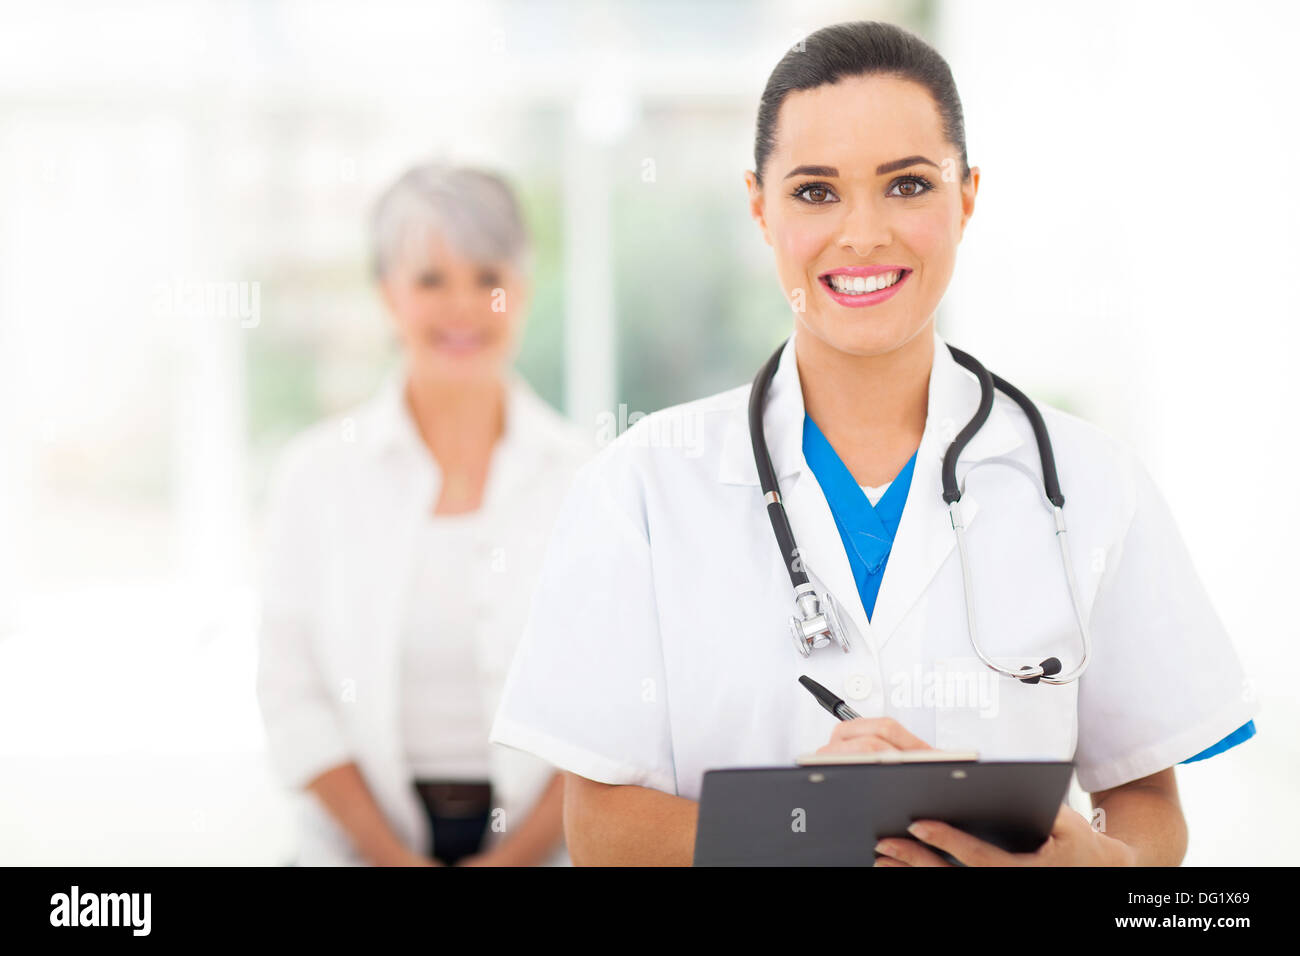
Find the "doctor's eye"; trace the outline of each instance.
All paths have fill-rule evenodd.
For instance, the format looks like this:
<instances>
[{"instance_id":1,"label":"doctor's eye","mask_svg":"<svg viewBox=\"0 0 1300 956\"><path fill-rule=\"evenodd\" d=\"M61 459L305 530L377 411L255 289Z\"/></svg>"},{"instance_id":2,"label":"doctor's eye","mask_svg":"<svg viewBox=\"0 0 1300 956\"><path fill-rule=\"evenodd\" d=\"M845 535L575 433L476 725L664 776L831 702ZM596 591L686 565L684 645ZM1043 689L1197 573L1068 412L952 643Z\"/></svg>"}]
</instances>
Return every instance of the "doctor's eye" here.
<instances>
[{"instance_id":1,"label":"doctor's eye","mask_svg":"<svg viewBox=\"0 0 1300 956\"><path fill-rule=\"evenodd\" d=\"M500 273L494 269L482 269L478 274L478 282L481 287L486 288L496 288L502 285Z\"/></svg>"},{"instance_id":2,"label":"doctor's eye","mask_svg":"<svg viewBox=\"0 0 1300 956\"><path fill-rule=\"evenodd\" d=\"M796 198L809 204L820 205L839 201L832 189L827 183L804 183L793 190L792 195Z\"/></svg>"},{"instance_id":3,"label":"doctor's eye","mask_svg":"<svg viewBox=\"0 0 1300 956\"><path fill-rule=\"evenodd\" d=\"M900 177L891 183L888 195L903 198L914 198L933 190L933 184L922 176L912 174ZM909 186L914 188L908 189L902 189Z\"/></svg>"},{"instance_id":4,"label":"doctor's eye","mask_svg":"<svg viewBox=\"0 0 1300 956\"><path fill-rule=\"evenodd\" d=\"M417 278L417 284L422 288L436 288L442 285L443 281L443 275L435 271L426 271L419 274Z\"/></svg>"}]
</instances>

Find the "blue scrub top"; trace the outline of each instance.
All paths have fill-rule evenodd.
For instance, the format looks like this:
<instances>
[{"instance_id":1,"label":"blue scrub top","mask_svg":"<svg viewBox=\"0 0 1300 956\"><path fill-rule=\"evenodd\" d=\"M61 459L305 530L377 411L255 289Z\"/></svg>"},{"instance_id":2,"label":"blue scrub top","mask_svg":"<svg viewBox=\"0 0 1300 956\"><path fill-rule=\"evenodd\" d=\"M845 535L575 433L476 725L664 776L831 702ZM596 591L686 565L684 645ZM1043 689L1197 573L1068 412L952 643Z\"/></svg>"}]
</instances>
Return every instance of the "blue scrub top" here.
<instances>
[{"instance_id":1,"label":"blue scrub top","mask_svg":"<svg viewBox=\"0 0 1300 956\"><path fill-rule=\"evenodd\" d=\"M887 561L909 491L916 457L915 452L873 507L862 489L812 419L805 414L802 445L804 457L822 489L843 542L866 615L870 621ZM1252 720L1212 746L1181 762L1185 764L1205 759L1230 749L1255 735L1256 729Z\"/></svg>"},{"instance_id":2,"label":"blue scrub top","mask_svg":"<svg viewBox=\"0 0 1300 956\"><path fill-rule=\"evenodd\" d=\"M1217 743L1180 763L1185 764L1205 759L1216 755L1232 748L1254 736L1256 731L1253 719Z\"/></svg>"},{"instance_id":3,"label":"blue scrub top","mask_svg":"<svg viewBox=\"0 0 1300 956\"><path fill-rule=\"evenodd\" d=\"M813 420L805 414L803 434L803 453L826 498L847 553L855 581L867 618L871 618L886 564L900 521L909 490L916 457L915 452L874 507Z\"/></svg>"}]
</instances>

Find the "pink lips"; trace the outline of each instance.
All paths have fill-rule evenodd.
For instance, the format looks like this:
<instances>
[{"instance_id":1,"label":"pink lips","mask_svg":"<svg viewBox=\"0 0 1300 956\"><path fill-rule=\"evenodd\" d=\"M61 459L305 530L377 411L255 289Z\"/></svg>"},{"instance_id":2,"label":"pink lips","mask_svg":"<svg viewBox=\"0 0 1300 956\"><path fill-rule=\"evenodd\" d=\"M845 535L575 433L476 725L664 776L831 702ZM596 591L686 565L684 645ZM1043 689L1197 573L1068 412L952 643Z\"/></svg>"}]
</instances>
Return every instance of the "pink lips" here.
<instances>
[{"instance_id":1,"label":"pink lips","mask_svg":"<svg viewBox=\"0 0 1300 956\"><path fill-rule=\"evenodd\" d=\"M488 341L486 335L469 329L451 328L433 329L429 336L429 345L447 355L462 356L476 354L486 346Z\"/></svg>"},{"instance_id":2,"label":"pink lips","mask_svg":"<svg viewBox=\"0 0 1300 956\"><path fill-rule=\"evenodd\" d=\"M911 275L912 270L898 265L883 265L881 266L865 266L845 267L831 270L819 276L820 284L837 303L852 308L871 306L882 303L890 298L900 290ZM901 276L895 283L887 288L873 292L850 295L838 292L830 285L829 277L834 275L859 276L871 276L900 270Z\"/></svg>"}]
</instances>

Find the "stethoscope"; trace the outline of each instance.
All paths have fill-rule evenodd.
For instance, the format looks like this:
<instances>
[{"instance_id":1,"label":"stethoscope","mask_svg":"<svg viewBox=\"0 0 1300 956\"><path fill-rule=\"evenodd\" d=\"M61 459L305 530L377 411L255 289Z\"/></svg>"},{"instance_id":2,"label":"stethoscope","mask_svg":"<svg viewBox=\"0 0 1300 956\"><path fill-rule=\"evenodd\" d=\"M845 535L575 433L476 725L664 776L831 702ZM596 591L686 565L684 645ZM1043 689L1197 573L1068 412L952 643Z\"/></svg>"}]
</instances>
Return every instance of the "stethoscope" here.
<instances>
[{"instance_id":1,"label":"stethoscope","mask_svg":"<svg viewBox=\"0 0 1300 956\"><path fill-rule=\"evenodd\" d=\"M1063 512L1064 499L1060 491L1050 439L1040 412L1025 394L985 368L970 355L948 345L953 358L978 378L981 394L977 411L948 447L942 466L943 498L948 507L960 559L969 638L976 653L983 663L999 674L1027 683L1066 684L1079 678L1087 667L1091 641L1071 561ZM1054 512L1057 539L1084 652L1076 668L1062 675L1060 660L1051 656L1035 666L1025 666L1013 671L997 664L983 652L977 637L973 592L960 505L962 494L955 477L957 457L986 421L993 407L995 387L1017 402L1033 429L1039 454L1047 503ZM830 598L819 595L803 569L795 539L785 511L763 431L762 416L768 389L785 348L782 344L759 371L753 383L748 408L751 441L767 512L794 589L796 613L790 620L791 635L801 656L808 657L813 650L835 643L846 653L851 650Z\"/></svg>"}]
</instances>

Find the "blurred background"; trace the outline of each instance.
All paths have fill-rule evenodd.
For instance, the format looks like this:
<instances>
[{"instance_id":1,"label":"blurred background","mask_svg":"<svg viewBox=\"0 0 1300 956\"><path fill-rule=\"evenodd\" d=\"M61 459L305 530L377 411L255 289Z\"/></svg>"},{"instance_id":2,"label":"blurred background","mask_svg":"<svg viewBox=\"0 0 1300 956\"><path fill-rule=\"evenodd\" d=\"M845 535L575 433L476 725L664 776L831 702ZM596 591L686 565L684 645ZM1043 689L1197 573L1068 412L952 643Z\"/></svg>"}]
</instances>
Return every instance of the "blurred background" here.
<instances>
[{"instance_id":1,"label":"blurred background","mask_svg":"<svg viewBox=\"0 0 1300 956\"><path fill-rule=\"evenodd\" d=\"M807 32L842 19L890 19L927 37L950 62L965 105L971 163L982 168L981 194L940 319L941 331L1036 397L1088 418L1136 448L1162 487L1264 705L1254 741L1178 772L1193 836L1187 864L1293 863L1300 844L1289 806L1300 780L1300 705L1286 668L1299 636L1289 592L1299 568L1289 530L1300 334L1292 283L1300 253L1295 58L1300 9L1284 3L1034 2L1005 0L566 2L53 2L0 4L0 842L0 864L283 864L295 851L292 809L271 774L253 688L262 507L269 464L292 432L369 396L397 354L367 272L366 215L379 190L414 161L446 157L500 169L521 192L537 245L536 289L520 367L541 394L586 427L742 384L790 326L768 250L747 214L743 189L758 98L771 66Z\"/></svg>"}]
</instances>

